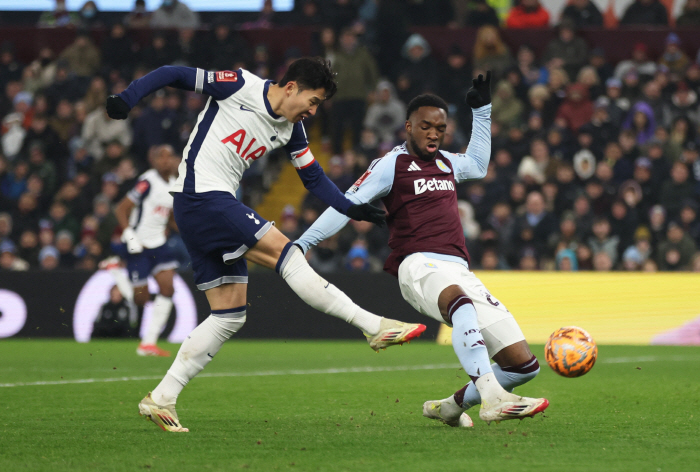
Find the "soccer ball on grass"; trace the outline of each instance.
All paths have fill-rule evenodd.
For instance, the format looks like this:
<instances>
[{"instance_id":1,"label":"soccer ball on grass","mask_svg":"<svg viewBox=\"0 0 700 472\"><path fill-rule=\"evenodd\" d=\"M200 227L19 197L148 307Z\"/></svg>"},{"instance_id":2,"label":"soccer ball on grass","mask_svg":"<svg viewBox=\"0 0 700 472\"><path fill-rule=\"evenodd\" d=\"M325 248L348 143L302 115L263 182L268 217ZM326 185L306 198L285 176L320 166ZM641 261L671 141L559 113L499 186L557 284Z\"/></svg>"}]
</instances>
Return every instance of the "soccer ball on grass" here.
<instances>
[{"instance_id":1,"label":"soccer ball on grass","mask_svg":"<svg viewBox=\"0 0 700 472\"><path fill-rule=\"evenodd\" d=\"M596 361L598 349L596 343L586 331L578 327L572 326L559 328L551 335L545 346L545 358L550 367L558 374L569 378L578 377L583 375L590 371Z\"/></svg>"}]
</instances>

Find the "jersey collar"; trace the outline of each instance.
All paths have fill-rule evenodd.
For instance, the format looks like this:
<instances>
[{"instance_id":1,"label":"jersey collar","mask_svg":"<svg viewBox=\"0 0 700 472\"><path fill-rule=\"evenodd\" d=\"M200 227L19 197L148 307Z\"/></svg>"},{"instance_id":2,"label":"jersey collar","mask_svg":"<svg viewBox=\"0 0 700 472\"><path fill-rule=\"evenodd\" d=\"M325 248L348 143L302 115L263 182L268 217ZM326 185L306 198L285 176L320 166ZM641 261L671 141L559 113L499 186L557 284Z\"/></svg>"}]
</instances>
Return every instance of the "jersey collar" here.
<instances>
[{"instance_id":1,"label":"jersey collar","mask_svg":"<svg viewBox=\"0 0 700 472\"><path fill-rule=\"evenodd\" d=\"M269 86L275 83L271 80L266 80L264 85L263 92L263 100L267 111L270 116L274 119L279 119L281 115L277 115L273 110L271 106L267 97Z\"/></svg>"}]
</instances>

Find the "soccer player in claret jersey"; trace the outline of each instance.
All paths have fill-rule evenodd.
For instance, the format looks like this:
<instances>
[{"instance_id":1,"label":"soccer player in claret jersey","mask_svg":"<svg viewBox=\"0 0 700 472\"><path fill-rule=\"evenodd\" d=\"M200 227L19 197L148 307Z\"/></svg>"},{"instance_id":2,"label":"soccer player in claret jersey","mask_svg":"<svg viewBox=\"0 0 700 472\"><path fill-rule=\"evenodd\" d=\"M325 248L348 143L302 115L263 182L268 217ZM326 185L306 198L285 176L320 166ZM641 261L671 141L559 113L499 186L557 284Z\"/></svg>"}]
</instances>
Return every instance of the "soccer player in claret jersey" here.
<instances>
[{"instance_id":1,"label":"soccer player in claret jersey","mask_svg":"<svg viewBox=\"0 0 700 472\"><path fill-rule=\"evenodd\" d=\"M125 119L131 109L141 98L162 87L170 86L210 95L185 148L177 180L171 191L174 195L174 216L183 240L191 257L197 287L206 293L212 312L188 337L182 345L171 368L155 390L139 403L139 412L166 431L187 432L180 423L175 410L176 399L186 384L210 362L225 341L242 327L246 318L246 294L248 278L246 259L277 271L297 295L314 308L342 319L363 330L373 350L406 342L420 335L425 329L424 325L403 323L374 315L360 308L342 292L313 271L298 248L269 222L234 198L241 176L251 163L271 150L283 147L288 153L305 187L330 206L350 218L385 224L385 212L366 203L357 204L347 199L327 177L309 150L302 120L314 114L320 104L335 93L336 86L330 64L322 58L302 58L292 63L279 83L264 80L245 70L215 72L186 67L164 66L133 82L122 93L108 97L107 112L113 119Z\"/></svg>"},{"instance_id":2,"label":"soccer player in claret jersey","mask_svg":"<svg viewBox=\"0 0 700 472\"><path fill-rule=\"evenodd\" d=\"M470 143L465 154L454 154L439 150L446 130L447 105L441 98L430 94L418 96L409 103L405 127L408 141L371 164L368 170L345 194L358 205L381 198L388 211L391 253L385 264L385 270L398 278L402 295L418 311L453 327L452 341L455 352L472 381L453 395L443 400L425 402L423 416L441 421L451 426L471 427L473 423L464 410L481 403L480 418L488 422L532 416L548 407L548 400L522 397L509 392L533 378L539 373L539 366L513 316L484 286L469 269L469 259L458 211L455 184L466 180L483 178L486 174L491 151L490 123L491 103L489 71L485 78L480 74L465 98L473 110L473 129ZM304 251L340 230L348 222L348 218L329 208L295 243Z\"/></svg>"},{"instance_id":3,"label":"soccer player in claret jersey","mask_svg":"<svg viewBox=\"0 0 700 472\"><path fill-rule=\"evenodd\" d=\"M156 345L158 337L165 326L173 306L172 298L174 293L173 280L175 270L179 265L175 256L166 244L166 232L168 225L172 223L173 196L168 192L175 181L173 163L175 156L173 148L167 144L155 148L152 153L151 162L152 168L141 175L133 189L124 197L114 210L115 216L123 229L122 240L126 245L127 252L126 261L132 292L125 295L130 300L143 307L149 300L148 277L153 276L159 286L159 293L155 298L151 319L146 329L136 353L142 356L158 356L167 357L171 354ZM124 277L120 270L112 272L115 277ZM128 280L121 281L117 279L118 285L130 284Z\"/></svg>"}]
</instances>

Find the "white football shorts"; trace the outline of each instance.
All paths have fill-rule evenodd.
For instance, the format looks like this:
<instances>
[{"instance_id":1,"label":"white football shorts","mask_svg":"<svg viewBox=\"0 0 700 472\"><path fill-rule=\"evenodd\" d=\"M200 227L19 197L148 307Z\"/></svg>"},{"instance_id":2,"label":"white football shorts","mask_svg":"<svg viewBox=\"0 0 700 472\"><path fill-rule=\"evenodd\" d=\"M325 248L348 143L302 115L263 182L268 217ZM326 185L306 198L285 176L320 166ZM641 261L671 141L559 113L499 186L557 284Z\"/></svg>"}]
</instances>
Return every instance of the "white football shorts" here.
<instances>
[{"instance_id":1,"label":"white football shorts","mask_svg":"<svg viewBox=\"0 0 700 472\"><path fill-rule=\"evenodd\" d=\"M506 347L526 339L512 315L501 302L492 296L480 280L466 267L459 263L429 258L418 252L409 256L400 264L398 277L402 296L419 312L446 324L438 307L438 298L442 291L452 285L459 285L472 301L477 313L478 323L490 356L494 355Z\"/></svg>"}]
</instances>

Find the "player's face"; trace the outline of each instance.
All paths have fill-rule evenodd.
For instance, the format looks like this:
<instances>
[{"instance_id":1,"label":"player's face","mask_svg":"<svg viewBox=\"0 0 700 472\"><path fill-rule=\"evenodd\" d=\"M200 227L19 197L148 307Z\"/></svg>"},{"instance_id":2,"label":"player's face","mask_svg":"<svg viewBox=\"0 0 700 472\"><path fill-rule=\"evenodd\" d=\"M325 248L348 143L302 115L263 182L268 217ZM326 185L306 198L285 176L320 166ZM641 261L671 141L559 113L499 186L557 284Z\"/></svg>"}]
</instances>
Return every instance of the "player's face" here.
<instances>
[{"instance_id":1,"label":"player's face","mask_svg":"<svg viewBox=\"0 0 700 472\"><path fill-rule=\"evenodd\" d=\"M173 155L166 151L162 151L157 154L153 160L153 164L155 169L161 174L170 175L172 172Z\"/></svg>"},{"instance_id":2,"label":"player's face","mask_svg":"<svg viewBox=\"0 0 700 472\"><path fill-rule=\"evenodd\" d=\"M434 159L444 139L445 133L447 126L446 120L447 118L446 112L439 107L421 107L414 111L406 122L405 127L407 134L408 151L423 160L430 160Z\"/></svg>"},{"instance_id":3,"label":"player's face","mask_svg":"<svg viewBox=\"0 0 700 472\"><path fill-rule=\"evenodd\" d=\"M309 89L299 90L295 83L287 95L286 105L283 110L283 116L293 123L298 122L305 118L315 115L319 105L325 100L325 89L321 88L313 90Z\"/></svg>"}]
</instances>

